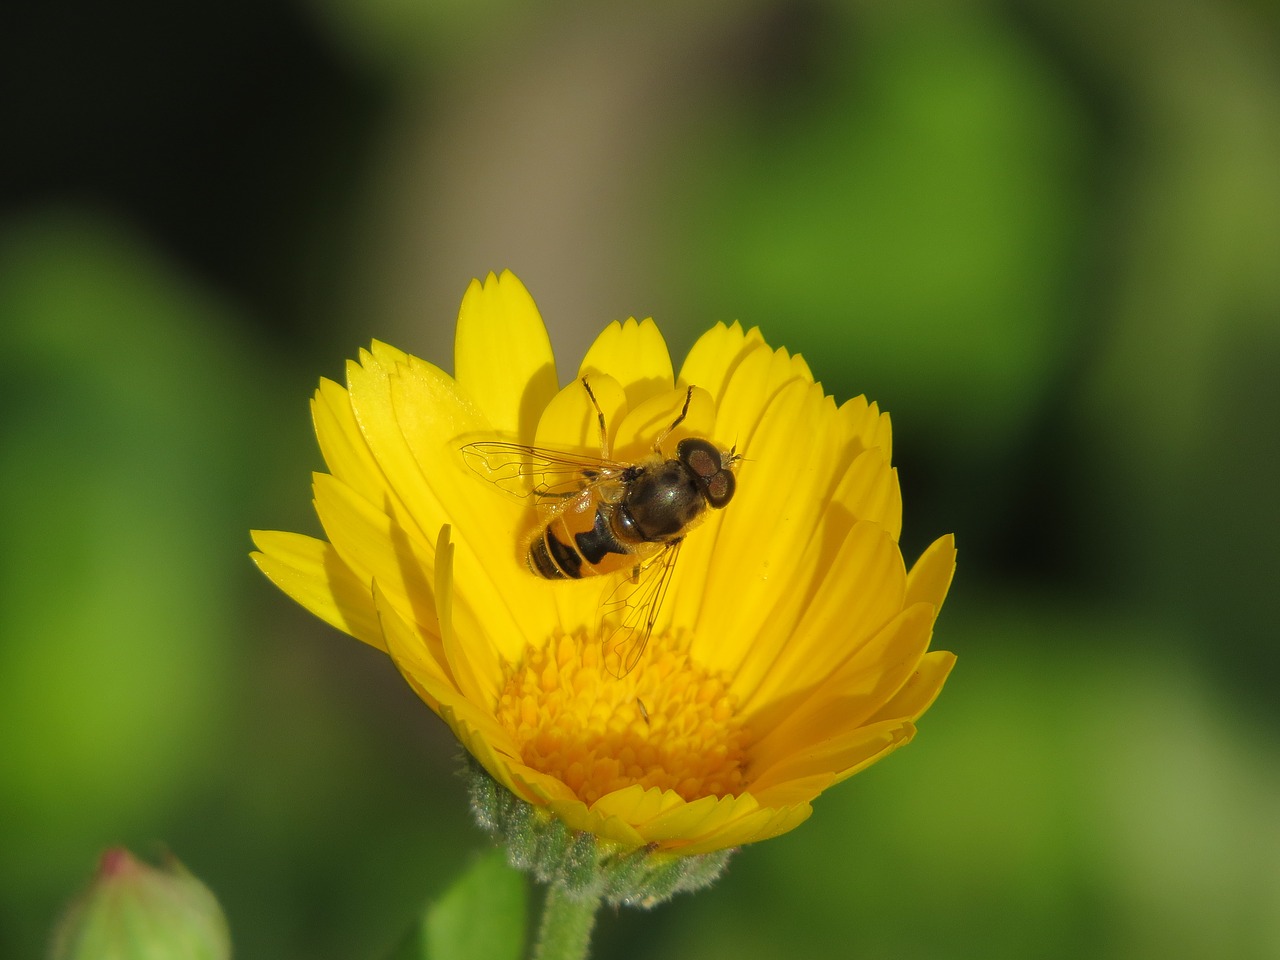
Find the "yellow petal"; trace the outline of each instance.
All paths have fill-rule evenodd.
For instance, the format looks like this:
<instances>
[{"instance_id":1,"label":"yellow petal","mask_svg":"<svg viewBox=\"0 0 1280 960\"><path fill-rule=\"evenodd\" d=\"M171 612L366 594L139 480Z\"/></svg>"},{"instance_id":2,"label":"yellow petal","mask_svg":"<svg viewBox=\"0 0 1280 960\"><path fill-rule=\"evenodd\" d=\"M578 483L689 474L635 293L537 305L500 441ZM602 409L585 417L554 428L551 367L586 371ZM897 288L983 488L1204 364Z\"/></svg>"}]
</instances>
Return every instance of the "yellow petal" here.
<instances>
[{"instance_id":1,"label":"yellow petal","mask_svg":"<svg viewBox=\"0 0 1280 960\"><path fill-rule=\"evenodd\" d=\"M852 463L841 479L832 496L832 507L828 512L832 533L837 532L842 519L849 521L871 521L881 526L895 542L899 539L902 521L902 502L897 473L883 456L879 449L874 448L862 452Z\"/></svg>"},{"instance_id":2,"label":"yellow petal","mask_svg":"<svg viewBox=\"0 0 1280 960\"><path fill-rule=\"evenodd\" d=\"M418 628L434 631L437 618L431 590L435 550L331 475L317 473L312 480L317 513L337 556L368 595L375 580L392 601Z\"/></svg>"},{"instance_id":3,"label":"yellow petal","mask_svg":"<svg viewBox=\"0 0 1280 960\"><path fill-rule=\"evenodd\" d=\"M410 450L392 404L388 367L376 357L381 355L394 364L395 351L385 345L374 343L374 352L361 351L361 363L347 362L348 391L354 418L373 458L386 479L388 488L395 492L394 499L408 511L408 517L402 518L402 523L413 525L422 536L431 536L445 520L439 503ZM456 395L450 390L451 397L445 408L458 406ZM375 491L366 493L379 506L390 506L385 503L377 503ZM477 430L484 424L477 415L473 422Z\"/></svg>"},{"instance_id":4,"label":"yellow petal","mask_svg":"<svg viewBox=\"0 0 1280 960\"><path fill-rule=\"evenodd\" d=\"M498 277L490 273L484 284L473 280L462 301L455 338L455 379L480 408L498 438L531 444L538 418L558 387L554 361L548 334L535 303L523 284L507 270Z\"/></svg>"},{"instance_id":5,"label":"yellow petal","mask_svg":"<svg viewBox=\"0 0 1280 960\"><path fill-rule=\"evenodd\" d=\"M866 522L855 525L838 545L813 544L814 552L821 551L823 574L809 590L802 591L803 616L788 632L787 642L775 644L773 656L766 661L758 643L751 648L748 661L752 669L741 669L733 687L749 711L770 703L788 704L797 691L809 690L823 683L900 612L905 588L905 573L897 547L880 526Z\"/></svg>"},{"instance_id":6,"label":"yellow petal","mask_svg":"<svg viewBox=\"0 0 1280 960\"><path fill-rule=\"evenodd\" d=\"M463 699L444 662L439 656L439 644L405 621L385 592L375 583L372 587L372 595L387 650L393 662L423 700L438 713L441 703L455 704Z\"/></svg>"},{"instance_id":7,"label":"yellow petal","mask_svg":"<svg viewBox=\"0 0 1280 960\"><path fill-rule=\"evenodd\" d=\"M715 622L703 609L708 599L745 596L762 582L759 562L768 560L759 546L747 549L740 539L729 547L721 543L722 530L730 523L751 522L755 517L778 518L780 502L788 505L813 496L827 475L821 473L803 478L800 490L780 489L768 491L767 484L752 477L769 453L785 446L785 453L767 458L783 464L790 460L795 443L821 414L817 406L808 406L822 395L807 375L807 367L782 350L773 351L751 334L747 334L742 353L732 371L719 403L713 436L718 443L732 445L744 458L738 472L738 489L732 502L692 535L682 549L679 589L673 593L670 622L677 625ZM743 508L742 503L771 493L771 502L759 514L750 506ZM766 576L791 578L804 576L804 571L786 570L775 564ZM797 392L781 406L772 406L787 389ZM766 417L774 418L759 438L755 437ZM758 446L772 448L756 456ZM756 494L743 495L754 486ZM788 423L787 416L801 418ZM739 574L738 563L746 564ZM795 524L783 524L796 531Z\"/></svg>"},{"instance_id":8,"label":"yellow petal","mask_svg":"<svg viewBox=\"0 0 1280 960\"><path fill-rule=\"evenodd\" d=\"M730 326L719 323L700 337L695 343L682 366L678 380L678 386L696 385L705 388L718 403L723 397L730 378L743 358L755 349L765 345L757 327L745 333L739 323L735 322Z\"/></svg>"},{"instance_id":9,"label":"yellow petal","mask_svg":"<svg viewBox=\"0 0 1280 960\"><path fill-rule=\"evenodd\" d=\"M637 783L623 789L614 791L602 797L592 805L592 810L601 815L617 817L630 824L635 825L639 831L647 823L687 804L685 800L673 791L656 787L646 788Z\"/></svg>"},{"instance_id":10,"label":"yellow petal","mask_svg":"<svg viewBox=\"0 0 1280 960\"><path fill-rule=\"evenodd\" d=\"M710 852L769 838L791 829L808 817L807 805L790 809L763 808L752 793L737 796L705 797L674 808L640 826L639 831L649 841L684 855Z\"/></svg>"},{"instance_id":11,"label":"yellow petal","mask_svg":"<svg viewBox=\"0 0 1280 960\"><path fill-rule=\"evenodd\" d=\"M613 435L626 411L626 393L618 381L607 374L597 373L589 377L590 394L579 379L559 391L547 405L536 428L535 443L538 447L590 457L612 457ZM601 437L601 421L603 417L605 435Z\"/></svg>"},{"instance_id":12,"label":"yellow petal","mask_svg":"<svg viewBox=\"0 0 1280 960\"><path fill-rule=\"evenodd\" d=\"M940 692L957 658L950 651L930 651L922 658L915 671L894 696L878 711L868 719L868 724L900 717L915 721L930 707Z\"/></svg>"},{"instance_id":13,"label":"yellow petal","mask_svg":"<svg viewBox=\"0 0 1280 960\"><path fill-rule=\"evenodd\" d=\"M889 413L881 413L876 403L869 403L864 395L848 400L840 409L842 422L848 434L861 450L877 448L881 450L885 459L890 460L892 456L892 434Z\"/></svg>"},{"instance_id":14,"label":"yellow petal","mask_svg":"<svg viewBox=\"0 0 1280 960\"><path fill-rule=\"evenodd\" d=\"M623 323L614 322L608 325L589 349L580 367L579 377L590 375L609 375L624 385L628 406L634 408L653 395L672 390L674 383L672 363L665 341L653 319L647 319L639 323L633 318Z\"/></svg>"},{"instance_id":15,"label":"yellow petal","mask_svg":"<svg viewBox=\"0 0 1280 960\"><path fill-rule=\"evenodd\" d=\"M826 758L814 758L816 765L828 766L833 765L837 767L836 783L842 782L888 756L892 752L910 743L917 733L917 729L913 723L904 723L896 728L892 725L901 721L885 721L887 730L885 741L877 749L875 744L868 744L860 748L837 750L838 744L832 744ZM875 724L862 728L864 731L878 729L881 725Z\"/></svg>"},{"instance_id":16,"label":"yellow petal","mask_svg":"<svg viewBox=\"0 0 1280 960\"><path fill-rule=\"evenodd\" d=\"M834 774L833 782L838 782L865 768L911 740L916 728L905 720L891 720L842 732L824 739L807 749L789 754L774 766L753 779L752 788L776 803L795 795L786 788L792 781L805 781L815 776L824 777L829 772Z\"/></svg>"},{"instance_id":17,"label":"yellow petal","mask_svg":"<svg viewBox=\"0 0 1280 960\"><path fill-rule=\"evenodd\" d=\"M683 855L696 855L758 842L778 836L795 828L808 819L813 810L807 802L790 805L761 807L748 816L727 824L704 837L679 847L678 852Z\"/></svg>"},{"instance_id":18,"label":"yellow petal","mask_svg":"<svg viewBox=\"0 0 1280 960\"><path fill-rule=\"evenodd\" d=\"M385 649L368 585L354 576L329 543L299 534L275 531L252 531L253 540L261 552L250 554L253 560L268 578L298 603L336 628L374 647Z\"/></svg>"},{"instance_id":19,"label":"yellow petal","mask_svg":"<svg viewBox=\"0 0 1280 960\"><path fill-rule=\"evenodd\" d=\"M701 529L692 532L688 546L709 552L694 650L699 660L714 669L734 672L746 657L771 653L792 625L775 612L781 603L796 613L794 598L811 571L803 569L824 503L823 494L830 483L830 464L825 455L824 438L830 437L834 422L834 407L824 403L820 387L801 380L792 380L773 399L750 439L750 461L741 465L735 497L725 508L714 544L705 542ZM813 443L796 443L798 435L812 439Z\"/></svg>"},{"instance_id":20,"label":"yellow petal","mask_svg":"<svg viewBox=\"0 0 1280 960\"><path fill-rule=\"evenodd\" d=\"M764 788L752 784L752 791L762 804L773 807L782 807L796 803L808 803L837 782L837 777L834 771L823 770L806 776L791 778Z\"/></svg>"},{"instance_id":21,"label":"yellow petal","mask_svg":"<svg viewBox=\"0 0 1280 960\"><path fill-rule=\"evenodd\" d=\"M947 594L955 570L956 554L954 535L949 534L938 539L926 549L908 574L906 599L908 603L927 602L940 609Z\"/></svg>"},{"instance_id":22,"label":"yellow petal","mask_svg":"<svg viewBox=\"0 0 1280 960\"><path fill-rule=\"evenodd\" d=\"M462 690L473 702L494 702L503 679L502 663L517 659L531 640L545 638L557 619L549 586L526 572L508 582L503 575L501 594L490 578L494 571L472 552L457 548L454 556L455 580L470 586L454 595L452 611L457 636L463 639L456 648L439 647L438 658L452 665L459 683L473 677L477 685ZM316 511L344 562L365 582L376 581L398 611L421 632L435 634L438 614L434 602L435 547L422 542L329 476L316 475ZM465 669L458 659L466 658Z\"/></svg>"},{"instance_id":23,"label":"yellow petal","mask_svg":"<svg viewBox=\"0 0 1280 960\"><path fill-rule=\"evenodd\" d=\"M654 444L661 440L664 456L673 456L678 441L689 436L709 438L714 427L715 411L710 396L705 390L695 387L691 393L686 390L667 390L652 396L630 409L612 434L613 458L627 462L637 462L654 453ZM673 429L672 425L684 411L684 417Z\"/></svg>"},{"instance_id":24,"label":"yellow petal","mask_svg":"<svg viewBox=\"0 0 1280 960\"><path fill-rule=\"evenodd\" d=\"M767 731L752 747L752 780L793 756L811 753L817 745L862 725L899 691L919 665L928 644L935 612L928 604L918 604L905 610L805 695L796 694L753 711L747 720L750 729Z\"/></svg>"},{"instance_id":25,"label":"yellow petal","mask_svg":"<svg viewBox=\"0 0 1280 960\"><path fill-rule=\"evenodd\" d=\"M527 505L507 496L468 467L460 453L465 438L483 435L483 419L457 397L451 380L434 366L413 359L399 364L386 374L385 388L391 414L400 431L400 445L387 440L400 471L423 481L415 484L415 511L430 537L445 524L451 524L456 551L456 582L467 584L466 595L471 601L463 613L473 615L504 659L515 660L531 638L546 637L559 623L554 598L547 593L546 584L530 574L525 565L521 540L534 519ZM497 670L495 660L481 668ZM489 682L497 684L497 672Z\"/></svg>"},{"instance_id":26,"label":"yellow petal","mask_svg":"<svg viewBox=\"0 0 1280 960\"><path fill-rule=\"evenodd\" d=\"M678 627L691 627L703 617L708 575L726 556L718 541L726 517L743 515L752 508L740 506L743 484L754 484L750 477L756 463L742 462L737 470L739 477L735 499L722 511L710 511L682 544L673 591L663 609L663 623ZM760 410L751 411L740 421L726 421L717 408L712 425L708 424L703 402L704 390L696 386L690 404L690 417L675 434L704 436L721 447L729 447L744 438L744 433L754 433ZM763 368L772 363L772 355L759 339L747 338L744 343L745 355L756 357L755 364ZM772 503L767 516L773 516ZM732 595L740 595L736 588Z\"/></svg>"},{"instance_id":27,"label":"yellow petal","mask_svg":"<svg viewBox=\"0 0 1280 960\"><path fill-rule=\"evenodd\" d=\"M492 717L492 705L495 701L502 677L502 665L486 656L488 646L470 642L462 644L454 627L455 597L453 587L453 574L456 549L450 538L450 525L444 525L439 532L435 545L433 579L433 595L438 617L438 634L444 654L445 662L457 688L471 703L484 706L487 717ZM493 726L498 729L495 718Z\"/></svg>"},{"instance_id":28,"label":"yellow petal","mask_svg":"<svg viewBox=\"0 0 1280 960\"><path fill-rule=\"evenodd\" d=\"M421 634L404 621L388 598L374 586L374 595L389 653L398 669L418 695L448 723L465 747L500 781L513 786L504 754L514 754L518 749L510 736L497 722L489 708L469 700L435 658Z\"/></svg>"},{"instance_id":29,"label":"yellow petal","mask_svg":"<svg viewBox=\"0 0 1280 960\"><path fill-rule=\"evenodd\" d=\"M731 375L718 404L715 436L725 443L735 444L740 452L749 458L753 456L751 438L762 414L780 391L792 382L813 383L805 365L789 355L785 350L770 351L764 343L749 343L748 348Z\"/></svg>"},{"instance_id":30,"label":"yellow petal","mask_svg":"<svg viewBox=\"0 0 1280 960\"><path fill-rule=\"evenodd\" d=\"M617 843L626 849L634 849L644 845L646 841L633 826L618 817L590 809L581 801L574 797L566 798L562 792L564 784L559 784L561 789L551 793L546 790L544 777L538 780L526 780L517 772L513 772L513 776L521 791L533 796L572 829L588 832L607 841Z\"/></svg>"},{"instance_id":31,"label":"yellow petal","mask_svg":"<svg viewBox=\"0 0 1280 960\"><path fill-rule=\"evenodd\" d=\"M438 711L465 749L499 784L518 797L528 802L544 806L549 805L545 794L530 787L524 776L530 774L544 782L548 782L545 776L523 765L515 754L516 747L505 731L492 729L488 719L488 713L482 708L478 710L464 701L454 701L441 705Z\"/></svg>"},{"instance_id":32,"label":"yellow petal","mask_svg":"<svg viewBox=\"0 0 1280 960\"><path fill-rule=\"evenodd\" d=\"M807 362L801 354L797 353L791 356L791 366L793 375L799 378L814 382L815 378Z\"/></svg>"},{"instance_id":33,"label":"yellow petal","mask_svg":"<svg viewBox=\"0 0 1280 960\"><path fill-rule=\"evenodd\" d=\"M403 508L402 503L372 454L356 422L347 389L330 380L322 379L311 403L312 418L317 438L328 472L372 502L377 503L390 499Z\"/></svg>"},{"instance_id":34,"label":"yellow petal","mask_svg":"<svg viewBox=\"0 0 1280 960\"><path fill-rule=\"evenodd\" d=\"M522 652L528 640L524 631L538 607L534 602L522 616L510 604L518 604L526 590L499 596L492 586L469 590L455 598L452 615L459 634L467 639L464 648L445 648L437 634L438 612L434 603L436 566L435 547L422 541L327 474L315 476L315 502L318 515L340 557L358 579L368 584L376 581L398 611L423 634L435 637L433 653L441 662L450 662L459 683L474 678L476 686L463 686L463 693L477 702L492 702L502 678L500 645ZM466 576L472 585L485 581L489 574L479 559L469 552L456 552L457 577ZM542 610L545 619L554 620L554 613ZM458 664L458 657L466 657L466 666Z\"/></svg>"},{"instance_id":35,"label":"yellow petal","mask_svg":"<svg viewBox=\"0 0 1280 960\"><path fill-rule=\"evenodd\" d=\"M647 841L660 843L704 837L720 830L728 823L759 811L759 805L753 796L746 794L738 796L713 797L709 796L690 801L681 800L645 822L639 829Z\"/></svg>"},{"instance_id":36,"label":"yellow petal","mask_svg":"<svg viewBox=\"0 0 1280 960\"><path fill-rule=\"evenodd\" d=\"M505 734L498 736L487 733L482 712L478 714L456 709L451 705L442 705L438 711L465 749L497 782L519 798L531 803L546 805L545 799L539 794L530 790L520 776L520 771L529 769L513 761L506 748L510 746L505 739Z\"/></svg>"},{"instance_id":37,"label":"yellow petal","mask_svg":"<svg viewBox=\"0 0 1280 960\"><path fill-rule=\"evenodd\" d=\"M384 595L375 591L385 635L393 661L412 688L449 726L465 749L504 787L533 803L540 798L528 791L512 774L511 758L519 749L504 729L496 723L491 711L468 701L439 669L439 665L430 655L415 632L401 619Z\"/></svg>"}]
</instances>

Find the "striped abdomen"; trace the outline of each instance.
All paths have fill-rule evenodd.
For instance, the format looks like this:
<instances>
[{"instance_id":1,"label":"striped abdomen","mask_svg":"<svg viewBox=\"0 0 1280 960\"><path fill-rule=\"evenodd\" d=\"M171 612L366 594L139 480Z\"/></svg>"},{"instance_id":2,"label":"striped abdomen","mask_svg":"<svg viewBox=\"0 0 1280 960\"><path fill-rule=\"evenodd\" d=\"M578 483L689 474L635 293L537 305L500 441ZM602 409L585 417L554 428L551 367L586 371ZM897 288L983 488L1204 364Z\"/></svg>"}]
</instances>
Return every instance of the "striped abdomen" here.
<instances>
[{"instance_id":1,"label":"striped abdomen","mask_svg":"<svg viewBox=\"0 0 1280 960\"><path fill-rule=\"evenodd\" d=\"M662 546L662 542L653 543L628 538L628 530L635 526L628 521L624 506L600 500L588 491L553 517L534 537L529 546L527 561L531 571L545 579L579 579L584 577L605 575L631 569Z\"/></svg>"}]
</instances>

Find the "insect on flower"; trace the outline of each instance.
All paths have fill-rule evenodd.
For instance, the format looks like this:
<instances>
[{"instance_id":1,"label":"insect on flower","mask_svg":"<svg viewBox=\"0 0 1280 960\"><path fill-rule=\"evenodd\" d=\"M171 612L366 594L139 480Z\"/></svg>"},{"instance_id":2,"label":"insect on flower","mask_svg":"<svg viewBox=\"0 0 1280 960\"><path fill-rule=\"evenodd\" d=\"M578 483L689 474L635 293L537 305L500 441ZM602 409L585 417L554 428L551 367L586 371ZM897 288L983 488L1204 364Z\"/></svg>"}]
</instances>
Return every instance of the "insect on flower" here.
<instances>
[{"instance_id":1,"label":"insect on flower","mask_svg":"<svg viewBox=\"0 0 1280 960\"><path fill-rule=\"evenodd\" d=\"M864 396L840 402L826 392L802 357L769 343L758 329L719 323L704 332L676 366L656 322L630 320L608 324L572 369L588 379L561 385L548 333L531 295L513 274L472 281L459 310L453 374L377 340L346 365L345 385L322 378L310 408L326 471L314 475L313 492L322 538L280 530L254 530L255 562L280 589L335 628L387 654L425 704L447 723L484 772L473 781L481 823L526 851L532 842L572 868L574 879L624 902L646 902L650 887L617 874L582 874L579 841L595 838L598 864L652 863L668 887L673 866L787 833L811 816L816 796L909 743L947 680L956 656L930 644L956 565L954 537L938 537L911 565L901 551L902 503L889 416ZM676 512L670 531L635 543L615 532L642 481L659 487L669 458L687 482L692 471L699 530ZM549 578L527 569L532 546L555 563L554 542L578 576ZM598 562L577 540L601 519L618 546L598 535ZM712 442L714 454L677 448L687 436ZM678 548L678 567L659 588L636 589L661 577ZM644 596L662 599L656 620Z\"/></svg>"},{"instance_id":2,"label":"insect on flower","mask_svg":"<svg viewBox=\"0 0 1280 960\"><path fill-rule=\"evenodd\" d=\"M611 459L605 417L586 377L580 380L596 411L601 439L600 458L527 445L493 441L472 442L461 449L465 460L476 473L513 495L534 498L540 521L526 544L526 564L534 575L549 580L571 580L628 573L602 602L603 613L620 617L603 639L606 667L619 679L635 668L651 635L685 536L704 516L707 508L723 509L734 496L736 481L734 471L741 458L734 447L724 451L702 437L685 437L677 443L673 457L663 453L663 444L687 416L694 389L689 387L680 413L654 441L652 454L635 464Z\"/></svg>"}]
</instances>

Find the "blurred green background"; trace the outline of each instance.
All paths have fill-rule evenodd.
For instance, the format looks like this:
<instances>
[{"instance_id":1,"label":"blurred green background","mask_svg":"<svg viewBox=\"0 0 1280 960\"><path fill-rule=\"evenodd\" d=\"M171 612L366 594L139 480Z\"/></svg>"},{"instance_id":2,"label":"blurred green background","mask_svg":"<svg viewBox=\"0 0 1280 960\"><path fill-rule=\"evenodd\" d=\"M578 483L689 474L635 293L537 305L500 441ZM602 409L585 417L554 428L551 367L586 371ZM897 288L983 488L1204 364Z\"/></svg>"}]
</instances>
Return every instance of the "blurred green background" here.
<instances>
[{"instance_id":1,"label":"blurred green background","mask_svg":"<svg viewBox=\"0 0 1280 960\"><path fill-rule=\"evenodd\" d=\"M7 345L0 357L0 957L40 957L52 920L108 844L171 849L222 898L241 958L376 958L486 841L468 821L455 744L382 657L316 622L262 579L247 560L250 526L313 531L308 472L320 467L306 408L313 385L375 336L448 366L456 307L470 277L509 266L538 299L567 374L602 323L632 314L657 316L679 357L710 322L738 318L801 354L838 399L865 392L894 413L910 560L936 535L956 531L962 560L935 642L960 654L959 666L912 747L821 798L803 829L741 853L717 888L648 914L605 915L597 939L599 957L1162 958L1280 956L1280 746L1276 596L1280 589L1280 16L1268 1L923 3L720 0L699 4L268 2L193 8L127 0L13 10L0 37L0 324Z\"/></svg>"}]
</instances>

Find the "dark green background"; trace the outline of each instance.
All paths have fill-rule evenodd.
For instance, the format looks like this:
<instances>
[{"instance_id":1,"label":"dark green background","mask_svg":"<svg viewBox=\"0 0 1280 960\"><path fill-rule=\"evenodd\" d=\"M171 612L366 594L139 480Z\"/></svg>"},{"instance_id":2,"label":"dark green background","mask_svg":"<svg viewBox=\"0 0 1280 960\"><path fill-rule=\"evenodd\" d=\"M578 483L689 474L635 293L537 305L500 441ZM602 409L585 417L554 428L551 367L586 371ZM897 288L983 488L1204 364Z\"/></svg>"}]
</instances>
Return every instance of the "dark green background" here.
<instances>
[{"instance_id":1,"label":"dark green background","mask_svg":"<svg viewBox=\"0 0 1280 960\"><path fill-rule=\"evenodd\" d=\"M788 3L453 5L327 0L188 8L131 0L15 11L0 34L0 329L0 852L0 957L39 957L54 916L108 844L171 849L223 899L241 958L377 957L486 840L469 825L453 741L382 657L316 622L268 585L247 561L249 527L313 530L307 473L319 466L305 403L316 382L375 336L448 366L455 309L470 277L510 266L539 300L567 377L596 329L627 314L656 315L679 356L711 321L737 318L803 355L838 399L865 392L894 414L910 560L937 534L957 533L961 567L935 641L961 655L949 685L910 748L820 799L810 824L740 855L717 888L649 914L602 918L600 957L1271 957L1280 953L1280 846L1276 626L1280 516L1280 35L1275 7L1265 2Z\"/></svg>"}]
</instances>

